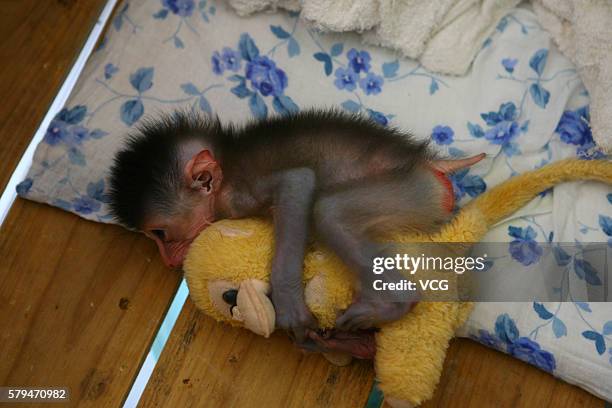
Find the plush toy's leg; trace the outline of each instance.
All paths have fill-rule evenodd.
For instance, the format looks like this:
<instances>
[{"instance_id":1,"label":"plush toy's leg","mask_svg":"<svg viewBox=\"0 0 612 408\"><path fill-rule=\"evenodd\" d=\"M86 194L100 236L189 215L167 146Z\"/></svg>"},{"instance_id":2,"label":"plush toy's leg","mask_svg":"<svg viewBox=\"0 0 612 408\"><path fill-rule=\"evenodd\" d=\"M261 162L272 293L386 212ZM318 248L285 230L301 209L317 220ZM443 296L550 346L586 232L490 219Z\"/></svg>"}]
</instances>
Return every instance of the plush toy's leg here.
<instances>
[{"instance_id":1,"label":"plush toy's leg","mask_svg":"<svg viewBox=\"0 0 612 408\"><path fill-rule=\"evenodd\" d=\"M584 160L568 159L556 162L535 170L518 175L488 191L471 202L464 208L471 210L477 209L482 215L484 221L489 226L508 216L526 204L541 192L560 183L577 180L593 180L612 184L612 162L604 160Z\"/></svg>"},{"instance_id":2,"label":"plush toy's leg","mask_svg":"<svg viewBox=\"0 0 612 408\"><path fill-rule=\"evenodd\" d=\"M395 407L417 406L432 397L440 377L449 343L459 325L463 324L472 305L458 302L421 302L409 314L399 321L385 326L377 335L377 352L375 361L376 375L380 382L379 386L385 395L385 399Z\"/></svg>"}]
</instances>

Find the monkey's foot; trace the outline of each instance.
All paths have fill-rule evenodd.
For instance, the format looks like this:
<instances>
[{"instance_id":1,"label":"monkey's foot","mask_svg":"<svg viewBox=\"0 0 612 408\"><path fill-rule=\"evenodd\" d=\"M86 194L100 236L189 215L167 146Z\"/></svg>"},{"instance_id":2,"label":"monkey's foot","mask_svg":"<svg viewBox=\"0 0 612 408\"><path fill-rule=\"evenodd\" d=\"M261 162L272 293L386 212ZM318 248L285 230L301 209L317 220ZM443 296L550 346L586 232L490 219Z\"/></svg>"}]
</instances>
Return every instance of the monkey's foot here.
<instances>
[{"instance_id":1,"label":"monkey's foot","mask_svg":"<svg viewBox=\"0 0 612 408\"><path fill-rule=\"evenodd\" d=\"M309 345L302 347L310 351L314 351L324 353L346 353L353 357L361 359L373 359L376 352L375 333L375 329L352 331L341 331L334 328L329 330L309 330L308 335Z\"/></svg>"},{"instance_id":2,"label":"monkey's foot","mask_svg":"<svg viewBox=\"0 0 612 408\"><path fill-rule=\"evenodd\" d=\"M403 316L411 309L415 302L406 301L404 302L391 302L379 299L359 299L350 305L348 309L340 316L336 319L336 328L349 331L377 327L381 324L397 320Z\"/></svg>"}]
</instances>

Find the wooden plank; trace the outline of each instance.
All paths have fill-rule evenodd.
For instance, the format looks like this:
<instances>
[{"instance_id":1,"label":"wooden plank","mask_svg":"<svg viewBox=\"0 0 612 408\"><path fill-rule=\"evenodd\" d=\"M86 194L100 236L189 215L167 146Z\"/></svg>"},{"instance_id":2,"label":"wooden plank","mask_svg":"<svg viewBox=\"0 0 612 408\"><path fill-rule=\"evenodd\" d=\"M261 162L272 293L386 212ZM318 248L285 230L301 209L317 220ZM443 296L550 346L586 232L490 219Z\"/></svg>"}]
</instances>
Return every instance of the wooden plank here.
<instances>
[{"instance_id":1,"label":"wooden plank","mask_svg":"<svg viewBox=\"0 0 612 408\"><path fill-rule=\"evenodd\" d=\"M280 333L267 340L244 330L217 323L196 310L192 303L188 300L141 400L141 406L206 406L239 407L263 406L272 407L362 407L367 399L373 378L373 371L369 362L357 362L348 367L340 368L332 366L320 356L302 354ZM604 407L604 402L580 388L567 384L532 366L466 339L455 339L451 344L440 383L433 399L423 404L423 408L438 407Z\"/></svg>"},{"instance_id":2,"label":"wooden plank","mask_svg":"<svg viewBox=\"0 0 612 408\"><path fill-rule=\"evenodd\" d=\"M267 339L253 334L245 330L218 323L196 310L192 302L188 299L144 393L140 406L178 407L182 406L235 407L361 407L367 399L373 379L373 373L368 362L357 362L348 367L341 368L332 366L320 355L306 354L296 349L282 332Z\"/></svg>"},{"instance_id":3,"label":"wooden plank","mask_svg":"<svg viewBox=\"0 0 612 408\"><path fill-rule=\"evenodd\" d=\"M342 368L334 367L321 357L301 353L280 333L267 340L245 331L217 323L196 310L192 303L188 300L141 400L141 406L212 406L235 407L265 406L270 407L362 407L367 399L374 375L371 365L367 362L354 362L351 366ZM581 389L558 380L546 373L520 361L466 339L455 339L451 344L440 383L432 400L425 403L422 407L510 407L559 406L604 407L604 402Z\"/></svg>"},{"instance_id":4,"label":"wooden plank","mask_svg":"<svg viewBox=\"0 0 612 408\"><path fill-rule=\"evenodd\" d=\"M564 382L536 368L500 352L485 347L467 339L454 339L449 350L442 377L433 399L424 404L422 408L443 407L526 407L590 407L604 408L604 401L577 387Z\"/></svg>"},{"instance_id":5,"label":"wooden plank","mask_svg":"<svg viewBox=\"0 0 612 408\"><path fill-rule=\"evenodd\" d=\"M17 163L21 157L78 54L107 0L89 0L85 1L69 0L20 0L0 2L0 39L0 61L0 93L2 100L0 107L0 185L0 192L4 189Z\"/></svg>"},{"instance_id":6,"label":"wooden plank","mask_svg":"<svg viewBox=\"0 0 612 408\"><path fill-rule=\"evenodd\" d=\"M0 384L6 386L69 386L72 393L71 406L119 406L124 399L145 356L180 280L179 274L168 271L161 263L154 244L143 236L129 232L119 227L93 223L51 207L18 198L0 232L0 301L0 324L3 329L0 338Z\"/></svg>"}]
</instances>

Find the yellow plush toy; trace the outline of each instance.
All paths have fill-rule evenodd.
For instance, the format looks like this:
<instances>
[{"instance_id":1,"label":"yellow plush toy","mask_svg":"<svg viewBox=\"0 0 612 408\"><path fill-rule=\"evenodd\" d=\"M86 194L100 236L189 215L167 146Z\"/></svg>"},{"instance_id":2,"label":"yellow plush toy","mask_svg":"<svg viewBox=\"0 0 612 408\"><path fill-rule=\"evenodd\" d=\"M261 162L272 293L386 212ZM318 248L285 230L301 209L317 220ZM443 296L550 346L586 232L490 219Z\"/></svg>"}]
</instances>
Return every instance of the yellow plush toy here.
<instances>
[{"instance_id":1,"label":"yellow plush toy","mask_svg":"<svg viewBox=\"0 0 612 408\"><path fill-rule=\"evenodd\" d=\"M207 228L193 243L184 265L185 274L192 298L198 307L217 320L248 328L258 334L268 336L274 329L274 308L267 295L273 244L273 232L271 224L263 220L246 219L220 221ZM384 325L375 335L376 353L374 361L377 379L388 403L395 407L406 407L418 405L432 396L440 377L448 345L455 332L466 320L472 308L472 304L459 302L427 302L421 301L401 320ZM492 225L508 216L543 191L560 182L576 180L597 180L612 184L612 162L564 160L512 178L481 195L459 211L455 218L435 235L391 236L388 240L398 242L442 242L465 243L465 253L469 250L472 243L479 241ZM306 302L323 329L333 327L337 314L351 303L350 273L339 259L325 248L314 244L305 258L304 277ZM339 364L349 363L350 356L329 355L328 359ZM227 302L229 294L234 297L233 307Z\"/></svg>"}]
</instances>

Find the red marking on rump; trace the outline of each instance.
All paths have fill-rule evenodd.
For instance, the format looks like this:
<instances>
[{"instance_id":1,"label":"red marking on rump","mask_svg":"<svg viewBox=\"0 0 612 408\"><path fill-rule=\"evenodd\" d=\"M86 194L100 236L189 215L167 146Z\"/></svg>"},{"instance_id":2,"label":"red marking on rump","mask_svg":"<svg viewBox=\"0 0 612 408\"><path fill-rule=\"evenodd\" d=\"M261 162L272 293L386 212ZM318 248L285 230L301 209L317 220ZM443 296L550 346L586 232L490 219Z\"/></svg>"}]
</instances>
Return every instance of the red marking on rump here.
<instances>
[{"instance_id":1,"label":"red marking on rump","mask_svg":"<svg viewBox=\"0 0 612 408\"><path fill-rule=\"evenodd\" d=\"M443 208L449 212L453 211L455 203L455 197L453 188L452 183L445 173L434 168L430 168L434 175L440 182L444 186L446 193L442 204Z\"/></svg>"}]
</instances>

